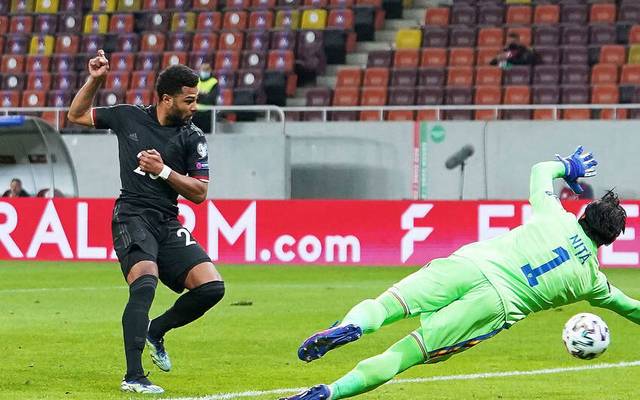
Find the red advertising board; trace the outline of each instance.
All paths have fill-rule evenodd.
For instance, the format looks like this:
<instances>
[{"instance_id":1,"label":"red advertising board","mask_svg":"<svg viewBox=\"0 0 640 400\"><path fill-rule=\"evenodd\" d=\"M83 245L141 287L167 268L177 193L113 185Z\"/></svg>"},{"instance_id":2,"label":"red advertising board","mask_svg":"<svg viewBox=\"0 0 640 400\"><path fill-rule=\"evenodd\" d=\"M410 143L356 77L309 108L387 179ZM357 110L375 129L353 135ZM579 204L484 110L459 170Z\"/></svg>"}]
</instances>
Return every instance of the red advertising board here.
<instances>
[{"instance_id":1,"label":"red advertising board","mask_svg":"<svg viewBox=\"0 0 640 400\"><path fill-rule=\"evenodd\" d=\"M180 204L180 220L218 264L268 263L279 264L392 265L421 265L434 258L446 256L464 244L492 237L519 225L529 217L531 210L528 203L519 201L332 201L310 200L277 201L219 200L196 205L186 202ZM113 200L99 199L30 199L0 199L0 259L65 260L115 260L111 238L110 224ZM626 232L611 246L601 250L599 256L603 265L640 267L640 244L636 232L640 207L640 202L625 202L628 217ZM578 214L582 212L585 202L565 202L565 209Z\"/></svg>"}]
</instances>

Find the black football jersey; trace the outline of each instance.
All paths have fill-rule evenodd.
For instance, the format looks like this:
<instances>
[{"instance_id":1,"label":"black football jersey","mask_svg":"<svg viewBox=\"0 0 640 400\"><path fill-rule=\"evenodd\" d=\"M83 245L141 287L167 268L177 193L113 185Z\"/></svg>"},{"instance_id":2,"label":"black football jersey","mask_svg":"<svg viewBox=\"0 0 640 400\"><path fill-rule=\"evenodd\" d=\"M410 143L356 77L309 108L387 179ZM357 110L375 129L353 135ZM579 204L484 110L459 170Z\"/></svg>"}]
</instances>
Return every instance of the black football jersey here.
<instances>
[{"instance_id":1,"label":"black football jersey","mask_svg":"<svg viewBox=\"0 0 640 400\"><path fill-rule=\"evenodd\" d=\"M158 120L155 106L137 106L124 104L110 107L97 107L92 110L94 126L99 129L111 129L117 136L118 141L121 187L120 201L136 206L158 210L173 217L178 214L177 201L178 193L163 179L143 172L139 169L137 155L144 150L154 149L159 152L165 165L177 172L208 182L209 178L208 152L206 139L201 130L191 123L180 126L161 126Z\"/></svg>"}]
</instances>

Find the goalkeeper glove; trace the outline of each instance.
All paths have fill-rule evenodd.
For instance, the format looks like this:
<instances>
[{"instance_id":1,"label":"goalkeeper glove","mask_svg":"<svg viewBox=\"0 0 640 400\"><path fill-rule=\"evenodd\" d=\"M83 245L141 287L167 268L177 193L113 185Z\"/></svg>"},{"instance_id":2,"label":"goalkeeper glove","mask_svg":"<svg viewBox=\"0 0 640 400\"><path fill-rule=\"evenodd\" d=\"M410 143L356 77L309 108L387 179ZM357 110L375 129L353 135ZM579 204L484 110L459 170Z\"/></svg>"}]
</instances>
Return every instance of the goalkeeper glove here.
<instances>
[{"instance_id":1,"label":"goalkeeper glove","mask_svg":"<svg viewBox=\"0 0 640 400\"><path fill-rule=\"evenodd\" d=\"M565 170L564 179L569 186L576 194L581 194L583 190L576 180L581 177L591 177L596 175L596 165L598 164L591 153L583 153L583 146L579 146L572 155L566 157L562 157L556 154L556 158L563 163Z\"/></svg>"}]
</instances>

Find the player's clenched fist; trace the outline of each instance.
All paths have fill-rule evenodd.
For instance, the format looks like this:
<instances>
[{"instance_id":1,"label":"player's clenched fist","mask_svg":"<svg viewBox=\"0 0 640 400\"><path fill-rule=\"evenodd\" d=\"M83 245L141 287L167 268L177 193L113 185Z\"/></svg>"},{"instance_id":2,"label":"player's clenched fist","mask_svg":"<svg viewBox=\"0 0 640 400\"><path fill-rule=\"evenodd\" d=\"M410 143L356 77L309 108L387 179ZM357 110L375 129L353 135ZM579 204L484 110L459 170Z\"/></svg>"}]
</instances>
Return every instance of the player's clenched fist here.
<instances>
[{"instance_id":1,"label":"player's clenched fist","mask_svg":"<svg viewBox=\"0 0 640 400\"><path fill-rule=\"evenodd\" d=\"M144 150L138 154L138 161L140 169L144 172L149 173L155 175L159 175L163 169L164 163L159 153L154 148L149 150Z\"/></svg>"},{"instance_id":2,"label":"player's clenched fist","mask_svg":"<svg viewBox=\"0 0 640 400\"><path fill-rule=\"evenodd\" d=\"M105 76L109 69L109 62L105 55L104 50L100 49L97 54L97 57L90 59L88 66L90 75L94 78L97 78Z\"/></svg>"}]
</instances>

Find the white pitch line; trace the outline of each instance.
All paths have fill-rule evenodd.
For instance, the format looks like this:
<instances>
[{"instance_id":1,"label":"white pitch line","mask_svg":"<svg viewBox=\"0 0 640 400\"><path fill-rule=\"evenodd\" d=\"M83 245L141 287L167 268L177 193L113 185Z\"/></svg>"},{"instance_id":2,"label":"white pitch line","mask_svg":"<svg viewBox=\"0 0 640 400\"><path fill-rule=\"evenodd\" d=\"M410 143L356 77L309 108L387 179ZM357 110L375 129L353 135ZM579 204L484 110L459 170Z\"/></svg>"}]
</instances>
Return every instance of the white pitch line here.
<instances>
[{"instance_id":1,"label":"white pitch line","mask_svg":"<svg viewBox=\"0 0 640 400\"><path fill-rule=\"evenodd\" d=\"M9 294L18 293L47 292L48 291L86 291L105 290L126 289L127 286L120 285L122 286L113 286L91 287L60 287L38 288L18 288L0 289L0 295L7 293Z\"/></svg>"},{"instance_id":2,"label":"white pitch line","mask_svg":"<svg viewBox=\"0 0 640 400\"><path fill-rule=\"evenodd\" d=\"M437 376L422 378L396 379L389 382L386 384L405 384L460 380L469 380L502 377L541 375L590 370L633 367L640 366L640 360L636 361L613 363L604 363L585 366L544 369L525 371L510 371L459 375ZM307 388L280 388L282 389L265 390L261 391L257 390L240 392L224 393L210 395L202 397L191 397L171 398L165 400L227 400L248 397L252 397L292 393L301 391Z\"/></svg>"}]
</instances>

